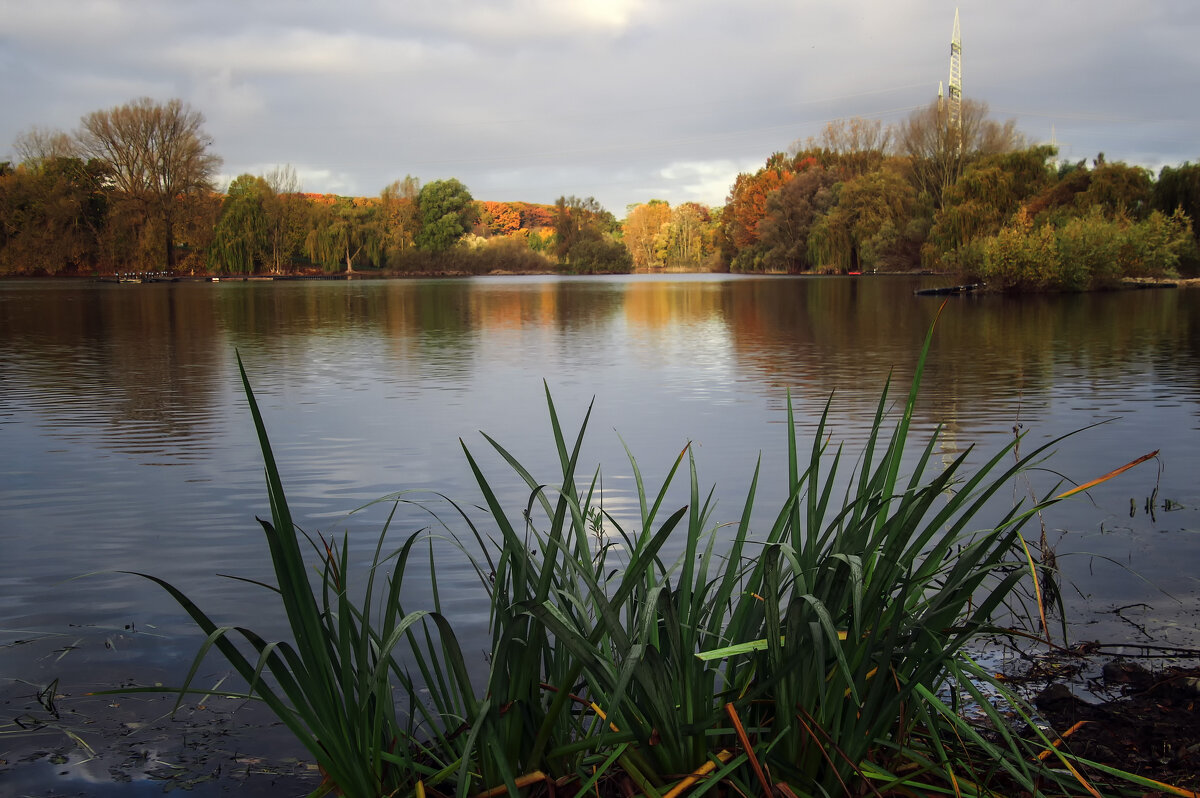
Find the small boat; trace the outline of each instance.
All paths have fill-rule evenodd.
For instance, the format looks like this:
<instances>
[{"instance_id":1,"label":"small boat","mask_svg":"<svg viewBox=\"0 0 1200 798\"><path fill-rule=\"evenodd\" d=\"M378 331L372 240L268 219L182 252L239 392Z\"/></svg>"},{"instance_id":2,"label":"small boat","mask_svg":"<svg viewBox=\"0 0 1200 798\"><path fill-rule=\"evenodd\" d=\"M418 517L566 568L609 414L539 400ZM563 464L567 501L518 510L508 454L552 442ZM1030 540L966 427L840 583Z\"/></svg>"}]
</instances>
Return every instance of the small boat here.
<instances>
[{"instance_id":1,"label":"small boat","mask_svg":"<svg viewBox=\"0 0 1200 798\"><path fill-rule=\"evenodd\" d=\"M935 295L949 295L969 293L985 285L981 283L972 284L922 289L914 291L916 295L926 296Z\"/></svg>"}]
</instances>

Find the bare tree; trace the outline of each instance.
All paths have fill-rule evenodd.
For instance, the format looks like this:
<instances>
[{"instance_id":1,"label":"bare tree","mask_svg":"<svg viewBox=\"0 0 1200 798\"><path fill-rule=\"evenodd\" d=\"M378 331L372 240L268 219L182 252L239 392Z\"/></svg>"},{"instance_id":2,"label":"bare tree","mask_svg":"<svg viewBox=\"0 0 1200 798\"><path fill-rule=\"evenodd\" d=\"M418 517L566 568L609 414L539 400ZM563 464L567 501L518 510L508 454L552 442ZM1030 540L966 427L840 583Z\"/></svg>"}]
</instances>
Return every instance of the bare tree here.
<instances>
[{"instance_id":1,"label":"bare tree","mask_svg":"<svg viewBox=\"0 0 1200 798\"><path fill-rule=\"evenodd\" d=\"M19 163L28 168L38 170L48 161L57 158L65 158L77 156L75 144L69 135L59 130L34 126L19 134L13 144L14 151Z\"/></svg>"},{"instance_id":2,"label":"bare tree","mask_svg":"<svg viewBox=\"0 0 1200 798\"><path fill-rule=\"evenodd\" d=\"M828 122L819 136L795 141L788 151L797 162L808 157L815 157L824 167L836 169L845 180L879 169L884 160L894 149L894 130L891 126L885 127L880 120L853 117L848 119L838 119Z\"/></svg>"},{"instance_id":3,"label":"bare tree","mask_svg":"<svg viewBox=\"0 0 1200 798\"><path fill-rule=\"evenodd\" d=\"M264 179L270 190L270 196L264 200L271 249L270 268L273 273L281 273L302 248L305 235L304 226L308 205L300 195L302 188L301 181L294 167L288 163L272 169L265 174Z\"/></svg>"},{"instance_id":4,"label":"bare tree","mask_svg":"<svg viewBox=\"0 0 1200 798\"><path fill-rule=\"evenodd\" d=\"M209 151L213 141L203 129L204 115L176 98L160 104L147 96L124 105L86 115L76 136L80 153L85 157L101 160L111 167L114 188L129 200L139 205L147 217L161 223L167 268L175 267L174 226L182 200L189 195L212 190L211 181L222 160Z\"/></svg>"},{"instance_id":5,"label":"bare tree","mask_svg":"<svg viewBox=\"0 0 1200 798\"><path fill-rule=\"evenodd\" d=\"M985 103L964 99L961 108L961 120L958 126L950 124L948 109L935 101L925 108L914 111L905 122L900 123L896 132L897 150L910 159L914 183L919 191L928 193L940 209L944 190L955 183L968 163L985 155L1010 151L1021 148L1025 143L1013 120L1001 123L988 118L988 107Z\"/></svg>"},{"instance_id":6,"label":"bare tree","mask_svg":"<svg viewBox=\"0 0 1200 798\"><path fill-rule=\"evenodd\" d=\"M832 152L840 154L847 154L863 152L887 153L891 145L892 129L884 127L881 121L855 117L848 119L840 119L829 122L823 130L820 139L821 145Z\"/></svg>"},{"instance_id":7,"label":"bare tree","mask_svg":"<svg viewBox=\"0 0 1200 798\"><path fill-rule=\"evenodd\" d=\"M293 194L301 192L301 182L294 167L289 164L285 164L272 169L263 176L271 190L277 195L284 194Z\"/></svg>"}]
</instances>

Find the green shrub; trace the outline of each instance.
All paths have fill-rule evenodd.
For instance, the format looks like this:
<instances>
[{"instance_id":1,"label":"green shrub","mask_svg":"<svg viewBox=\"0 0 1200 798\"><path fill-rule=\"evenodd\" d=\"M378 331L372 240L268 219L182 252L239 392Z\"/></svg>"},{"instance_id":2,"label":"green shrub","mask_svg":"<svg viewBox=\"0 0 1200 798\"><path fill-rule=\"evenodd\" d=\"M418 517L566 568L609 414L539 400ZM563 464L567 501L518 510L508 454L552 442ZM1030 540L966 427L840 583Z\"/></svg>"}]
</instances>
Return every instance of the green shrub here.
<instances>
[{"instance_id":1,"label":"green shrub","mask_svg":"<svg viewBox=\"0 0 1200 798\"><path fill-rule=\"evenodd\" d=\"M631 272L633 267L632 256L627 247L619 242L599 237L588 237L578 241L572 245L568 253L567 262L567 270L575 274L621 274Z\"/></svg>"},{"instance_id":2,"label":"green shrub","mask_svg":"<svg viewBox=\"0 0 1200 798\"><path fill-rule=\"evenodd\" d=\"M1105 218L1097 208L1086 216L1071 219L1059 230L1057 240L1060 269L1055 284L1063 289L1079 291L1109 283L1117 279L1120 270L1118 255L1123 237L1122 232L1115 223Z\"/></svg>"},{"instance_id":3,"label":"green shrub","mask_svg":"<svg viewBox=\"0 0 1200 798\"><path fill-rule=\"evenodd\" d=\"M1182 254L1188 250L1187 245L1191 237L1186 216L1178 210L1168 217L1159 211L1152 212L1146 220L1130 226L1126 232L1120 248L1120 271L1124 277L1163 277L1174 276Z\"/></svg>"},{"instance_id":4,"label":"green shrub","mask_svg":"<svg viewBox=\"0 0 1200 798\"><path fill-rule=\"evenodd\" d=\"M1053 228L1048 226L1034 227L1027 214L1021 210L1012 224L984 242L981 274L988 283L1003 289L1027 290L1044 288L1050 285L1053 277L1060 269L1059 258Z\"/></svg>"},{"instance_id":5,"label":"green shrub","mask_svg":"<svg viewBox=\"0 0 1200 798\"><path fill-rule=\"evenodd\" d=\"M1194 253L1187 217L1178 211L1170 217L1154 210L1144 221L1134 222L1119 214L1112 219L1099 208L1092 208L1084 216L1065 216L1055 224L1045 222L1035 225L1022 209L1012 223L994 236L983 240L979 274L989 283L1003 290L1059 290L1076 291L1108 287L1128 278L1159 278L1175 276L1180 265ZM965 272L973 259L972 253L963 251L957 254L960 266Z\"/></svg>"}]
</instances>

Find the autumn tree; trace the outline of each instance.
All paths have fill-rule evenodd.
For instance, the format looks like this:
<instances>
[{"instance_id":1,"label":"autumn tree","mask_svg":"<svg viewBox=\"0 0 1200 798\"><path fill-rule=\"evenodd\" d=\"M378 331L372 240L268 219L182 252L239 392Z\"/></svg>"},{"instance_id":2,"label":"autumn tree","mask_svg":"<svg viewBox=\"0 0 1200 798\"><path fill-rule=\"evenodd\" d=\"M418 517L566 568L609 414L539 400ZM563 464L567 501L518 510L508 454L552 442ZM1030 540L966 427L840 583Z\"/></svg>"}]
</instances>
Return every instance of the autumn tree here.
<instances>
[{"instance_id":1,"label":"autumn tree","mask_svg":"<svg viewBox=\"0 0 1200 798\"><path fill-rule=\"evenodd\" d=\"M50 157L36 162L36 168L21 167L0 169L0 273L36 273L56 274L64 271L78 273L94 270L101 258L101 237L105 232L108 215L107 169L97 161L84 162L74 157Z\"/></svg>"},{"instance_id":2,"label":"autumn tree","mask_svg":"<svg viewBox=\"0 0 1200 798\"><path fill-rule=\"evenodd\" d=\"M724 237L735 250L727 255L733 260L738 251L756 244L760 237L759 224L766 215L767 196L782 186L792 175L790 158L782 153L776 153L768 159L766 166L753 174L743 173L738 175L727 199L724 217Z\"/></svg>"},{"instance_id":3,"label":"autumn tree","mask_svg":"<svg viewBox=\"0 0 1200 798\"><path fill-rule=\"evenodd\" d=\"M539 228L550 228L554 226L555 220L555 208L551 206L536 204L522 203L521 212L522 227L533 230Z\"/></svg>"},{"instance_id":4,"label":"autumn tree","mask_svg":"<svg viewBox=\"0 0 1200 798\"><path fill-rule=\"evenodd\" d=\"M453 178L431 182L421 188L417 198L421 224L415 239L416 246L425 251L436 253L445 252L457 243L469 230L474 221L477 210L470 193L459 180Z\"/></svg>"},{"instance_id":5,"label":"autumn tree","mask_svg":"<svg viewBox=\"0 0 1200 798\"><path fill-rule=\"evenodd\" d=\"M561 196L556 200L554 214L555 254L561 263L569 262L569 253L576 243L591 237L597 238L602 235L597 218L603 209L594 198L581 199L574 196Z\"/></svg>"},{"instance_id":6,"label":"autumn tree","mask_svg":"<svg viewBox=\"0 0 1200 798\"><path fill-rule=\"evenodd\" d=\"M669 204L662 200L653 199L648 202L631 207L622 226L624 242L631 254L634 268L644 269L662 265L662 259L659 254L660 244L666 233L665 229L671 218L671 209Z\"/></svg>"},{"instance_id":7,"label":"autumn tree","mask_svg":"<svg viewBox=\"0 0 1200 798\"><path fill-rule=\"evenodd\" d=\"M584 199L573 196L561 197L556 201L554 214L555 254L560 264L577 273L617 273L629 271L632 267L632 257L628 249L613 237L619 226L614 217L592 197Z\"/></svg>"},{"instance_id":8,"label":"autumn tree","mask_svg":"<svg viewBox=\"0 0 1200 798\"><path fill-rule=\"evenodd\" d=\"M817 166L811 166L803 171L790 177L779 189L768 195L764 217L759 225L760 245L754 252L741 255L740 265L744 271L752 265L745 262L748 257L757 259L754 268L776 271L802 271L814 268L808 252L808 241L814 222L834 204L832 188L838 180L833 171Z\"/></svg>"},{"instance_id":9,"label":"autumn tree","mask_svg":"<svg viewBox=\"0 0 1200 798\"><path fill-rule=\"evenodd\" d=\"M672 209L670 217L659 237L659 257L669 266L696 267L713 252L713 221L710 209L695 202L685 202Z\"/></svg>"},{"instance_id":10,"label":"autumn tree","mask_svg":"<svg viewBox=\"0 0 1200 798\"><path fill-rule=\"evenodd\" d=\"M487 201L482 203L481 220L490 234L497 236L510 236L516 233L522 226L522 218L520 204L516 203Z\"/></svg>"},{"instance_id":11,"label":"autumn tree","mask_svg":"<svg viewBox=\"0 0 1200 798\"><path fill-rule=\"evenodd\" d=\"M108 166L114 188L128 201L135 204L161 237L162 250L168 270L175 267L175 224L181 209L181 200L189 195L211 191L211 179L222 161L209 151L213 141L203 129L204 115L176 98L161 104L147 97L107 110L93 112L83 117L76 139L82 157L99 160Z\"/></svg>"},{"instance_id":12,"label":"autumn tree","mask_svg":"<svg viewBox=\"0 0 1200 798\"><path fill-rule=\"evenodd\" d=\"M418 203L421 189L419 179L407 175L403 180L393 181L380 192L378 219L383 254L382 259L385 264L414 247L421 223L420 211Z\"/></svg>"}]
</instances>

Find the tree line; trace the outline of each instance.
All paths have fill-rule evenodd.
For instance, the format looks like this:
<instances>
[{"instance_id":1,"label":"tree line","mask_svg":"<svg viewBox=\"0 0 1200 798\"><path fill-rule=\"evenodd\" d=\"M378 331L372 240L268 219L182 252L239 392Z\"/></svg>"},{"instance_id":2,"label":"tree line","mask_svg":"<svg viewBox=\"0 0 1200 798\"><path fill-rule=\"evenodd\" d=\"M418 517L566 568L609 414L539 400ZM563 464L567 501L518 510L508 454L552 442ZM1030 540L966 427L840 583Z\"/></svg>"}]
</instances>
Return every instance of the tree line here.
<instances>
[{"instance_id":1,"label":"tree line","mask_svg":"<svg viewBox=\"0 0 1200 798\"><path fill-rule=\"evenodd\" d=\"M235 274L334 271L428 272L549 271L588 273L662 269L833 273L928 269L1015 289L1087 289L1129 277L1200 273L1196 219L1200 217L1200 165L1165 166L1157 176L1140 167L1104 161L1061 163L1053 146L1030 145L1011 122L993 121L983 103L964 99L958 125L937 102L892 126L861 118L832 122L821 134L768 157L762 169L738 175L722 208L657 200L629 206L620 221L592 198L560 197L554 205L477 201L457 178L422 183L411 175L388 184L376 197L350 197L304 193L292 167L235 177L222 195L213 183L220 165L200 112L177 99L163 103L146 98L83 116L75 134L33 127L14 142L15 162L0 163L0 274L90 274L122 271Z\"/></svg>"},{"instance_id":2,"label":"tree line","mask_svg":"<svg viewBox=\"0 0 1200 798\"><path fill-rule=\"evenodd\" d=\"M1061 162L1054 146L1029 144L1012 123L989 120L985 104L964 100L961 126L951 125L946 110L937 103L917 111L901 124L886 128L878 121L855 119L830 123L819 138L799 142L787 153L774 153L757 172L739 174L727 198L717 239L723 258L733 271L846 272L927 269L1014 290L1079 290L1103 287L1127 278L1200 274L1197 220L1200 216L1200 164L1163 168L1157 176L1142 167L1106 161L1102 153L1091 162Z\"/></svg>"},{"instance_id":3,"label":"tree line","mask_svg":"<svg viewBox=\"0 0 1200 798\"><path fill-rule=\"evenodd\" d=\"M14 145L17 163L0 162L0 274L87 274L127 272L242 274L281 274L299 271L563 271L586 273L630 271L633 262L620 240L620 224L592 198L561 197L554 206L519 203L477 202L459 180L453 178L424 183L410 176L390 183L374 198L303 193L296 171L288 165L262 175L240 174L221 195L213 183L222 160L213 153L202 114L178 99L162 103L144 97L124 105L84 115L75 134L34 127L20 135Z\"/></svg>"}]
</instances>

